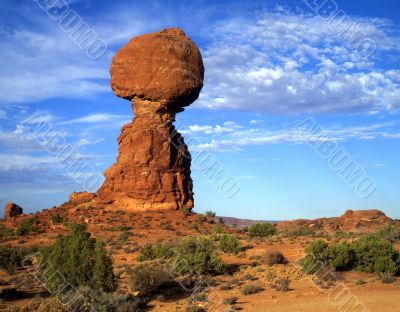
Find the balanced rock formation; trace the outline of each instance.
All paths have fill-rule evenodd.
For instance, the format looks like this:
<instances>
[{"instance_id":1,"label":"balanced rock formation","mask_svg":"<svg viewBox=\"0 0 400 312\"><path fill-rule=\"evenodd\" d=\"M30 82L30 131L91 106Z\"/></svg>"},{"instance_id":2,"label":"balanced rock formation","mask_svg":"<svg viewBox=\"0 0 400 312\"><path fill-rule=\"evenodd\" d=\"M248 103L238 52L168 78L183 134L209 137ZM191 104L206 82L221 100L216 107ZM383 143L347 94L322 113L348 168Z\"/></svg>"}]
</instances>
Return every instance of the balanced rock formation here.
<instances>
[{"instance_id":1,"label":"balanced rock formation","mask_svg":"<svg viewBox=\"0 0 400 312\"><path fill-rule=\"evenodd\" d=\"M106 180L97 192L98 198L101 202L114 205L120 209L137 210L147 210L192 209L193 203L192 180L190 176L191 157L187 147L182 138L173 125L176 114L195 101L198 97L203 85L204 67L199 49L180 29L172 28L134 38L116 53L111 63L111 87L116 95L130 101L135 116L133 121L122 127L118 142L119 143L117 162L104 172Z\"/></svg>"},{"instance_id":2,"label":"balanced rock formation","mask_svg":"<svg viewBox=\"0 0 400 312\"><path fill-rule=\"evenodd\" d=\"M10 202L6 204L3 211L3 217L5 220L9 220L15 217L19 216L23 214L23 208L14 203Z\"/></svg>"}]
</instances>

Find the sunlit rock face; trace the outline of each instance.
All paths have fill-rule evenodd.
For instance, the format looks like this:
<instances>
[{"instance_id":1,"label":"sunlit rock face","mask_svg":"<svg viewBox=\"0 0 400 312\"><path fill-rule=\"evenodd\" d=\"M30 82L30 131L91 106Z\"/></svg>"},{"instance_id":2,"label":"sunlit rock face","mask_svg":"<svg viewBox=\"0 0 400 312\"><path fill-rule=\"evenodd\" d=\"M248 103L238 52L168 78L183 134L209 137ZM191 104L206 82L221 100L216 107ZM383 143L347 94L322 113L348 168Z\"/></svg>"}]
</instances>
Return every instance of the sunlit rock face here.
<instances>
[{"instance_id":1,"label":"sunlit rock face","mask_svg":"<svg viewBox=\"0 0 400 312\"><path fill-rule=\"evenodd\" d=\"M97 193L99 200L107 204L112 204L120 209L135 210L161 210L193 208L192 180L190 176L191 157L187 147L182 138L173 125L177 113L182 112L184 107L193 103L198 97L203 85L204 67L199 49L180 29L172 28L134 38L116 53L111 63L111 87L117 96L130 100L135 117L133 121L122 127L118 142L118 155L116 163L105 171L105 181Z\"/></svg>"}]
</instances>

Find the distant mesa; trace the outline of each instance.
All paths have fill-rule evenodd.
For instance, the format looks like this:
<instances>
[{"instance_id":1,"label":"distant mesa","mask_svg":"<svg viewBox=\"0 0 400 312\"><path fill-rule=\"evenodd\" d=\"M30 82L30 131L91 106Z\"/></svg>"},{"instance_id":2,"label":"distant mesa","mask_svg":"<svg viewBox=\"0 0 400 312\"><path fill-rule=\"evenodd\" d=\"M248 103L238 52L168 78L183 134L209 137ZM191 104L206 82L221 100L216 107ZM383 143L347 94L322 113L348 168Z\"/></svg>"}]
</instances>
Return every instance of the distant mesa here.
<instances>
[{"instance_id":1,"label":"distant mesa","mask_svg":"<svg viewBox=\"0 0 400 312\"><path fill-rule=\"evenodd\" d=\"M204 70L202 58L198 48L179 28L170 28L158 32L144 35L132 39L115 54L111 66L111 87L116 95L130 101L135 116L133 121L122 127L118 142L118 155L116 163L104 172L105 181L97 192L99 203L115 206L119 209L136 210L161 210L190 209L194 207L190 165L191 157L183 138L174 128L175 115L197 99L203 86Z\"/></svg>"},{"instance_id":2,"label":"distant mesa","mask_svg":"<svg viewBox=\"0 0 400 312\"><path fill-rule=\"evenodd\" d=\"M19 216L23 214L23 208L16 204L11 202L8 202L5 206L3 212L3 216L4 220L9 220Z\"/></svg>"}]
</instances>

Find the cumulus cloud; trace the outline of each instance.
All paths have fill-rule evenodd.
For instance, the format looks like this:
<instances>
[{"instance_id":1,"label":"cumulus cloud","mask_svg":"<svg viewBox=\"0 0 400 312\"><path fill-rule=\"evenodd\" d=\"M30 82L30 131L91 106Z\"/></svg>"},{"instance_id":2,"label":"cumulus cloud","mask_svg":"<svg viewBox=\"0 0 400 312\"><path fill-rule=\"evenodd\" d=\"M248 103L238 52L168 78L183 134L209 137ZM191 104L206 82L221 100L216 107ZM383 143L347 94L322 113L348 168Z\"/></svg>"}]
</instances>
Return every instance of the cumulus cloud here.
<instances>
[{"instance_id":1,"label":"cumulus cloud","mask_svg":"<svg viewBox=\"0 0 400 312\"><path fill-rule=\"evenodd\" d=\"M394 111L398 109L400 104L400 83L398 70L380 68L377 61L389 51L398 53L400 49L399 38L391 35L388 21L375 18L353 18L354 26L377 43L377 52L368 60L360 58L356 51L343 42L330 24L316 16L305 14L298 14L288 11L267 12L255 20L234 19L217 24L213 32L214 36L211 44L203 52L207 72L204 92L199 103L202 107L213 109L226 108L259 112L284 114L303 113L326 113Z\"/></svg>"}]
</instances>

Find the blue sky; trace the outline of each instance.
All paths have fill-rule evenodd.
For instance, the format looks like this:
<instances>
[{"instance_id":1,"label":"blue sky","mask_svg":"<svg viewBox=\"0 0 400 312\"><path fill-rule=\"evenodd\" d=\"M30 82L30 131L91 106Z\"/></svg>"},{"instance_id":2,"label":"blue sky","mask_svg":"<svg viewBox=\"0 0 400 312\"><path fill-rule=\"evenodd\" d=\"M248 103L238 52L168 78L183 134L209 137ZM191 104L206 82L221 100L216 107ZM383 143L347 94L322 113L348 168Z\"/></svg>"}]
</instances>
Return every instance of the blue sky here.
<instances>
[{"instance_id":1,"label":"blue sky","mask_svg":"<svg viewBox=\"0 0 400 312\"><path fill-rule=\"evenodd\" d=\"M84 190L84 186L55 156L45 150L29 133L27 118L37 114L99 175L114 162L117 152L117 139L121 126L132 119L132 112L128 101L115 97L109 86L109 67L113 54L133 36L170 27L181 27L200 47L206 68L205 86L198 100L177 117L176 126L183 134L193 156L199 156L192 164L195 198L195 211L213 210L222 215L246 218L275 220L339 215L347 209L380 209L393 218L400 218L399 182L400 112L400 12L397 1L328 1L321 7L322 1L155 1L128 1L72 0L56 3L60 12L75 13L106 45L105 53L93 60L64 29L59 20L51 19L41 7L47 1L13 1L0 1L0 71L0 206L11 200L23 206L28 213L65 202L70 192ZM333 144L375 186L368 196L360 196L359 185L349 182L332 163L333 158L322 156L319 148ZM234 194L224 191L210 169L232 182L237 190ZM320 130L318 137L297 126L310 118ZM206 170L199 159L207 155L216 165Z\"/></svg>"}]
</instances>

